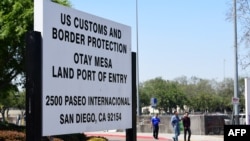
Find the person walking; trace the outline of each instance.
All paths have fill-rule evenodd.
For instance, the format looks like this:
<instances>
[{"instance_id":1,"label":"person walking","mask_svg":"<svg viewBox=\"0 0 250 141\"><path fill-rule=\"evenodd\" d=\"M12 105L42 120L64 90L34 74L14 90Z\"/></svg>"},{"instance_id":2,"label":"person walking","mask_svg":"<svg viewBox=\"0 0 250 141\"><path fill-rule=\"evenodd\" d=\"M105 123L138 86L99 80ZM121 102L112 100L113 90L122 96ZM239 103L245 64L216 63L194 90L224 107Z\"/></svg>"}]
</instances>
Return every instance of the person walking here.
<instances>
[{"instance_id":1,"label":"person walking","mask_svg":"<svg viewBox=\"0 0 250 141\"><path fill-rule=\"evenodd\" d=\"M156 113L154 117L152 117L151 121L152 125L151 128L153 128L153 136L157 141L158 137L159 129L160 118L158 117L158 113Z\"/></svg>"},{"instance_id":2,"label":"person walking","mask_svg":"<svg viewBox=\"0 0 250 141\"><path fill-rule=\"evenodd\" d=\"M189 114L188 112L185 112L184 117L182 119L184 130L184 141L186 141L186 136L188 133L188 141L190 141L191 134L191 130L190 127L191 123L190 119Z\"/></svg>"},{"instance_id":3,"label":"person walking","mask_svg":"<svg viewBox=\"0 0 250 141\"><path fill-rule=\"evenodd\" d=\"M171 124L174 130L174 132L173 141L178 141L178 137L180 134L180 129L179 122L181 121L178 115L178 113L175 109L174 114L171 118Z\"/></svg>"}]
</instances>

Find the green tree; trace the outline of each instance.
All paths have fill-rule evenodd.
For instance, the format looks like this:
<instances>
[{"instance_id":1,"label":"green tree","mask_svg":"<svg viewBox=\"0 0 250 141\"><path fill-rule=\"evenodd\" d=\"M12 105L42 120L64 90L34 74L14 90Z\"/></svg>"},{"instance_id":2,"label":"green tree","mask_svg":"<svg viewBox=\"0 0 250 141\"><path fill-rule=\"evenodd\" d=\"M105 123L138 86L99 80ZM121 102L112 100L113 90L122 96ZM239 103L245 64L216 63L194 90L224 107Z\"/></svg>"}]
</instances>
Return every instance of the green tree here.
<instances>
[{"instance_id":1,"label":"green tree","mask_svg":"<svg viewBox=\"0 0 250 141\"><path fill-rule=\"evenodd\" d=\"M151 99L150 95L151 96L149 92L147 92L146 88L144 83L140 83L139 86L139 96L140 104L140 108L147 106L151 105L150 104L150 97Z\"/></svg>"},{"instance_id":2,"label":"green tree","mask_svg":"<svg viewBox=\"0 0 250 141\"><path fill-rule=\"evenodd\" d=\"M240 79L239 77L239 84L238 82L239 91L238 95L240 96L238 96L239 100L239 107L242 112L243 112L243 111L245 108L245 79L241 77Z\"/></svg>"},{"instance_id":3,"label":"green tree","mask_svg":"<svg viewBox=\"0 0 250 141\"><path fill-rule=\"evenodd\" d=\"M167 112L171 112L172 109L176 109L178 105L178 107L183 108L184 104L188 108L190 108L186 110L191 110L205 112L231 112L233 107L232 103L232 99L234 91L234 83L233 79L229 78L225 78L222 82L218 82L215 80L202 79L197 77L192 77L189 79L184 76L176 78L172 81L165 80L159 77L152 79L140 84L140 99L142 106L150 106L150 97L155 97L158 99L158 103L157 108L160 110ZM239 82L239 89L240 107L243 111L245 105L244 92L245 88L244 87L244 79L240 77Z\"/></svg>"},{"instance_id":4,"label":"green tree","mask_svg":"<svg viewBox=\"0 0 250 141\"><path fill-rule=\"evenodd\" d=\"M26 101L25 103L26 99L26 92L24 91L20 91L22 92L18 92L16 96L16 101L14 105L13 106L21 110L25 109L25 107Z\"/></svg>"},{"instance_id":5,"label":"green tree","mask_svg":"<svg viewBox=\"0 0 250 141\"><path fill-rule=\"evenodd\" d=\"M172 109L177 109L177 107L183 109L183 107L186 103L187 102L187 98L184 94L180 88L178 83L173 81L167 81L166 87L165 89L165 93L164 93L160 96L160 100L159 104L164 111L167 112L168 109L170 113L171 111L172 113Z\"/></svg>"},{"instance_id":6,"label":"green tree","mask_svg":"<svg viewBox=\"0 0 250 141\"><path fill-rule=\"evenodd\" d=\"M200 79L196 86L196 92L197 92L195 97L192 97L196 100L193 100L198 102L196 103L200 103L196 105L195 109L198 109L205 112L207 110L211 108L212 109L214 108L210 107L213 105L211 104L213 99L213 97L215 94L215 90L212 84L211 85L211 81L203 79Z\"/></svg>"},{"instance_id":7,"label":"green tree","mask_svg":"<svg viewBox=\"0 0 250 141\"><path fill-rule=\"evenodd\" d=\"M17 101L17 91L13 89L13 90L8 91L7 94L3 95L0 95L0 112L2 116L4 123L6 120L6 116L5 114L7 110L7 114L10 107L15 107L12 105L15 105Z\"/></svg>"},{"instance_id":8,"label":"green tree","mask_svg":"<svg viewBox=\"0 0 250 141\"><path fill-rule=\"evenodd\" d=\"M1 44L0 51L0 95L2 95L6 89L10 88L11 85L15 86L19 83L12 83L17 82L18 76L22 76L19 78L23 78L24 74L24 54L25 48L24 37L26 32L33 29L33 5L32 1L28 0L2 0L0 3L0 46ZM22 80L24 79L19 79Z\"/></svg>"},{"instance_id":9,"label":"green tree","mask_svg":"<svg viewBox=\"0 0 250 141\"><path fill-rule=\"evenodd\" d=\"M167 81L161 78L162 77L157 77L157 78L149 80L143 83L140 89L140 103L146 103L142 105L144 106L148 106L150 101L150 98L155 97L153 98L157 98L158 103L156 108L161 111L168 112L172 112L170 111L174 108L175 110L177 107L178 106L182 108L187 98L186 97L178 87L178 83L177 82Z\"/></svg>"},{"instance_id":10,"label":"green tree","mask_svg":"<svg viewBox=\"0 0 250 141\"><path fill-rule=\"evenodd\" d=\"M195 111L207 112L211 112L215 111L215 110L217 107L216 103L217 104L215 100L216 100L215 95L214 95L210 93L200 93L195 97L192 99L195 101L192 105L192 108L193 106L195 110L196 109Z\"/></svg>"},{"instance_id":11,"label":"green tree","mask_svg":"<svg viewBox=\"0 0 250 141\"><path fill-rule=\"evenodd\" d=\"M33 31L33 0L1 0L0 5L0 43L1 47L0 48L0 95L2 95L6 89L8 89L13 86L17 86L25 83L25 72L24 68L25 60L25 42L24 38L27 31ZM69 7L71 3L67 0L55 0L53 1Z\"/></svg>"},{"instance_id":12,"label":"green tree","mask_svg":"<svg viewBox=\"0 0 250 141\"><path fill-rule=\"evenodd\" d=\"M25 97L24 93L21 93L17 101L16 95L14 95L17 91L17 86L24 86L25 80L25 34L29 31L33 31L33 13L34 15L33 6L33 0L1 0L0 3L0 111L3 117L3 120L5 120L5 112L8 108L12 107L25 108ZM52 0L55 2L67 6L72 6L68 0Z\"/></svg>"},{"instance_id":13,"label":"green tree","mask_svg":"<svg viewBox=\"0 0 250 141\"><path fill-rule=\"evenodd\" d=\"M188 77L180 77L176 79L175 79L179 84L180 85L179 87L183 92L186 96L188 100L187 101L185 104L186 106L192 110L196 111L209 112L213 112L219 110L221 111L223 108L220 107L223 106L223 98L220 97L220 95L218 95L218 88L220 88L220 83L212 79L212 80L203 79L196 77L192 77L189 79L186 78Z\"/></svg>"},{"instance_id":14,"label":"green tree","mask_svg":"<svg viewBox=\"0 0 250 141\"><path fill-rule=\"evenodd\" d=\"M8 117L8 112L10 108L16 108L22 110L26 109L25 108L25 91L21 92L19 92L15 89L11 90L5 93L8 93L4 95L0 95L0 112L3 118L3 121L6 121L6 117Z\"/></svg>"},{"instance_id":15,"label":"green tree","mask_svg":"<svg viewBox=\"0 0 250 141\"><path fill-rule=\"evenodd\" d=\"M158 100L158 96L161 92L162 94L163 89L162 89L164 81L162 78L159 77L157 78L146 81L145 82L141 84L139 93L140 99L140 103L142 107L147 106L151 105L150 104L150 99L153 98L157 98ZM155 107L157 108L159 106ZM158 105L160 104L156 104Z\"/></svg>"},{"instance_id":16,"label":"green tree","mask_svg":"<svg viewBox=\"0 0 250 141\"><path fill-rule=\"evenodd\" d=\"M220 101L223 103L221 108L222 108L227 112L232 112L233 105L232 104L232 98L234 94L234 80L230 78L227 78L223 80L219 85L218 90L218 95L224 100Z\"/></svg>"}]
</instances>

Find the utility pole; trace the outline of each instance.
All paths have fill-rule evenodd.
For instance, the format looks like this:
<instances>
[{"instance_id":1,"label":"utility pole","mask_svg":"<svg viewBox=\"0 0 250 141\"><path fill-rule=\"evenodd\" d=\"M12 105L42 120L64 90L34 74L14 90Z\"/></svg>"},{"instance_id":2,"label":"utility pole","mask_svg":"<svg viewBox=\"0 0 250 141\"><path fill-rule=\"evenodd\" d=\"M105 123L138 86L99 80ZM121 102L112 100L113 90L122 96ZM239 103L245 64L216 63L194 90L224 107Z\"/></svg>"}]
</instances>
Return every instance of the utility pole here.
<instances>
[{"instance_id":1,"label":"utility pole","mask_svg":"<svg viewBox=\"0 0 250 141\"><path fill-rule=\"evenodd\" d=\"M140 103L139 96L139 54L138 39L138 0L136 0L136 36L137 48L137 52L136 59L137 67L136 72L137 70L137 76L136 74L137 78L137 92L136 90L137 98L137 116L141 115L140 114L140 105L139 101Z\"/></svg>"},{"instance_id":2,"label":"utility pole","mask_svg":"<svg viewBox=\"0 0 250 141\"><path fill-rule=\"evenodd\" d=\"M239 93L238 88L238 63L237 42L237 9L236 0L234 0L234 16L233 14L234 18L234 41L235 57L235 72L234 87L234 98L237 98L238 100L238 91ZM239 125L239 107L238 103L234 103L234 123L235 125Z\"/></svg>"}]
</instances>

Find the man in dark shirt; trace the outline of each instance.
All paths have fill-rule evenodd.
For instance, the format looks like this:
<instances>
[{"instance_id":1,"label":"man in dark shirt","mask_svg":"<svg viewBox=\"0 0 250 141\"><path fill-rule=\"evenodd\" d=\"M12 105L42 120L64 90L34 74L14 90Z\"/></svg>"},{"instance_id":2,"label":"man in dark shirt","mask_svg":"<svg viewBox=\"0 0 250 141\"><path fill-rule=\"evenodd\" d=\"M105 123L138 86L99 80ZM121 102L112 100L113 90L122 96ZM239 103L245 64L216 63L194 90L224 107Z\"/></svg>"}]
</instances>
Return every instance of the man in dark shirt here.
<instances>
[{"instance_id":1,"label":"man in dark shirt","mask_svg":"<svg viewBox=\"0 0 250 141\"><path fill-rule=\"evenodd\" d=\"M191 133L190 125L191 123L190 119L189 114L188 112L185 112L184 117L182 119L184 130L184 141L186 141L186 136L188 132L188 141L190 141Z\"/></svg>"}]
</instances>

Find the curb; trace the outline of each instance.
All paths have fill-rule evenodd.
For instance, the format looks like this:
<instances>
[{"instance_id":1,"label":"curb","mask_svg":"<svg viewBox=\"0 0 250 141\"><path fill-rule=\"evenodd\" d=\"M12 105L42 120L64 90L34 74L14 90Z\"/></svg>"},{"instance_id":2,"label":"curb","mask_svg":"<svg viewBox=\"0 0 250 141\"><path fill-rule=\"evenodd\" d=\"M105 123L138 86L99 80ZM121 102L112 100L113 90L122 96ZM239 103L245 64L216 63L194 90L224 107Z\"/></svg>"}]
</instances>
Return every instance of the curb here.
<instances>
[{"instance_id":1,"label":"curb","mask_svg":"<svg viewBox=\"0 0 250 141\"><path fill-rule=\"evenodd\" d=\"M110 134L103 133L99 134L101 133L84 133L85 135L90 136L96 136L111 137L117 137L126 138L126 135L117 134L113 134L109 133ZM153 139L153 137L146 135L137 135L137 138L142 139ZM171 140L169 138L161 137L160 136L158 140Z\"/></svg>"},{"instance_id":2,"label":"curb","mask_svg":"<svg viewBox=\"0 0 250 141\"><path fill-rule=\"evenodd\" d=\"M117 138L115 137L122 139L122 140L126 139L126 133L122 132L85 132L84 134L87 136L100 136L108 138ZM222 141L224 140L223 136L217 136L219 137L213 136L202 136L192 135L191 138L194 141L212 141L210 140L217 141ZM154 140L152 135L150 133L146 134L138 134L137 132L137 139L140 140ZM164 141L172 141L172 135L168 134L160 134L159 139L157 140ZM182 134L179 138L180 141L183 141L183 136Z\"/></svg>"}]
</instances>

